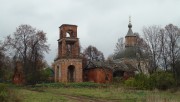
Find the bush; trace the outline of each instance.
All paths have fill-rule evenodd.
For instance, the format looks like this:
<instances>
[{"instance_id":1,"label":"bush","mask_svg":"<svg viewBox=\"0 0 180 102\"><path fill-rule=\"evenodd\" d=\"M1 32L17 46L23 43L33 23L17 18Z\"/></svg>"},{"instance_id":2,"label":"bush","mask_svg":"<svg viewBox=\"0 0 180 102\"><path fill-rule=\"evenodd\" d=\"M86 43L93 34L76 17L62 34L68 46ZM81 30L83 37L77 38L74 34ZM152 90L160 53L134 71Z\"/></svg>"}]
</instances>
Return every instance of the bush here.
<instances>
[{"instance_id":1,"label":"bush","mask_svg":"<svg viewBox=\"0 0 180 102\"><path fill-rule=\"evenodd\" d=\"M38 81L43 82L48 82L49 83L53 81L48 78L53 77L53 72L51 68L47 68L40 71L40 80Z\"/></svg>"},{"instance_id":2,"label":"bush","mask_svg":"<svg viewBox=\"0 0 180 102\"><path fill-rule=\"evenodd\" d=\"M135 75L135 77L133 78L129 78L129 79L125 81L125 84L126 86L135 87L139 89L150 89L151 86L149 86L149 80L148 76L142 73Z\"/></svg>"},{"instance_id":3,"label":"bush","mask_svg":"<svg viewBox=\"0 0 180 102\"><path fill-rule=\"evenodd\" d=\"M129 78L129 79L125 81L125 85L129 87L135 87L135 78Z\"/></svg>"},{"instance_id":4,"label":"bush","mask_svg":"<svg viewBox=\"0 0 180 102\"><path fill-rule=\"evenodd\" d=\"M148 76L141 73L134 76L136 77L132 78L129 78L129 79L125 81L125 85L129 87L135 87L139 89L151 89L149 90L157 88L163 90L164 90L174 87L175 83L175 81L173 77L173 74L172 73L164 72L157 72L155 73L151 74L153 75Z\"/></svg>"},{"instance_id":5,"label":"bush","mask_svg":"<svg viewBox=\"0 0 180 102\"><path fill-rule=\"evenodd\" d=\"M136 82L135 80L135 86L140 89L148 89L152 86L149 86L149 80L148 76L142 73L139 74L138 73L135 77Z\"/></svg>"},{"instance_id":6,"label":"bush","mask_svg":"<svg viewBox=\"0 0 180 102\"><path fill-rule=\"evenodd\" d=\"M152 86L162 90L166 90L166 89L174 87L175 83L175 81L173 77L173 74L172 73L164 72L155 72L157 73L153 73L150 77L150 81L152 82L149 82L153 85Z\"/></svg>"},{"instance_id":7,"label":"bush","mask_svg":"<svg viewBox=\"0 0 180 102\"><path fill-rule=\"evenodd\" d=\"M2 83L0 83L0 102L7 102L8 96L8 92L7 85Z\"/></svg>"}]
</instances>

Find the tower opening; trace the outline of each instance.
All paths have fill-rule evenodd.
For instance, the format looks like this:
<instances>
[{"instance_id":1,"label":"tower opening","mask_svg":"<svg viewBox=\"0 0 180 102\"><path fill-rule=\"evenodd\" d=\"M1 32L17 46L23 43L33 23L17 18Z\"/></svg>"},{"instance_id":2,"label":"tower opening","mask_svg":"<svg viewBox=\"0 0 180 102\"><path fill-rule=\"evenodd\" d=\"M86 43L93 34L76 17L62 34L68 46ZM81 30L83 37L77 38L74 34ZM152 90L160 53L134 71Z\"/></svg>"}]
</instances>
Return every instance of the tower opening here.
<instances>
[{"instance_id":1,"label":"tower opening","mask_svg":"<svg viewBox=\"0 0 180 102\"><path fill-rule=\"evenodd\" d=\"M66 32L66 37L70 37L70 33L68 32Z\"/></svg>"},{"instance_id":2,"label":"tower opening","mask_svg":"<svg viewBox=\"0 0 180 102\"><path fill-rule=\"evenodd\" d=\"M71 64L68 68L68 82L74 82L75 80L74 81L75 77L75 67L72 65Z\"/></svg>"},{"instance_id":3,"label":"tower opening","mask_svg":"<svg viewBox=\"0 0 180 102\"><path fill-rule=\"evenodd\" d=\"M59 66L57 66L57 73L56 71L57 75L56 73L56 78L59 82L60 73L59 72Z\"/></svg>"}]
</instances>

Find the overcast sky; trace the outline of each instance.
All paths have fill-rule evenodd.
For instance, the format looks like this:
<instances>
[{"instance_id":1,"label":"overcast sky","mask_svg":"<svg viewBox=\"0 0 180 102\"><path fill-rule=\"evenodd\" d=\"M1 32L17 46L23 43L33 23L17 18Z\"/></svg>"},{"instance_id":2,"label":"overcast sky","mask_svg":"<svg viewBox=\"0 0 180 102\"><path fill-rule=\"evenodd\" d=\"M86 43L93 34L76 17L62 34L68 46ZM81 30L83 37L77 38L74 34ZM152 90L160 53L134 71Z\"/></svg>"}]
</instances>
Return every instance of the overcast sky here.
<instances>
[{"instance_id":1,"label":"overcast sky","mask_svg":"<svg viewBox=\"0 0 180 102\"><path fill-rule=\"evenodd\" d=\"M58 27L63 24L73 24L78 25L78 36L80 39L81 47L85 48L89 45L96 46L99 50L103 52L106 57L114 52L116 42L117 42L118 38L123 37L127 34L128 28L129 17L130 15L133 27L132 28L133 32L137 32L142 36L142 29L144 26L159 25L163 27L168 24L171 23L179 27L180 27L180 0L0 0L0 38L1 40L10 34L13 34L18 26L22 24L28 24L34 27L47 33L48 42L50 46L51 51L45 57L48 63L51 64L53 61L57 53L57 42L59 35L59 31Z\"/></svg>"}]
</instances>

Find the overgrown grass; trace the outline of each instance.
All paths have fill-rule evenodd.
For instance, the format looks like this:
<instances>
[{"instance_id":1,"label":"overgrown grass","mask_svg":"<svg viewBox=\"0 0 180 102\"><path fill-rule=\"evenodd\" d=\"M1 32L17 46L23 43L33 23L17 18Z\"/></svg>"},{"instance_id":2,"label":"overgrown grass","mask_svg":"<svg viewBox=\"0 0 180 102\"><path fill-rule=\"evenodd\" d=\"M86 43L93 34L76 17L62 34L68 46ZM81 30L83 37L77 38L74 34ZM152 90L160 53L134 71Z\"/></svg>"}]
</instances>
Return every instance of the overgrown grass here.
<instances>
[{"instance_id":1,"label":"overgrown grass","mask_svg":"<svg viewBox=\"0 0 180 102\"><path fill-rule=\"evenodd\" d=\"M179 102L180 100L180 98L178 96L180 93L173 93L167 92L153 91L135 90L129 90L121 88L98 88L94 89L84 88L60 88L58 89L47 89L46 91L51 93L60 94L66 94L76 96L83 96L95 99L113 100L115 101L119 100L120 101L124 100L143 102L149 101L150 102L155 102L156 100L160 100L158 102L162 100L170 100L165 102ZM152 101L153 99L154 101Z\"/></svg>"},{"instance_id":2,"label":"overgrown grass","mask_svg":"<svg viewBox=\"0 0 180 102\"><path fill-rule=\"evenodd\" d=\"M57 94L58 95L53 94L49 92L43 92L35 91L24 89L14 89L14 90L18 96L22 96L21 97L22 102L63 102L68 100L66 98L62 96Z\"/></svg>"},{"instance_id":3,"label":"overgrown grass","mask_svg":"<svg viewBox=\"0 0 180 102\"><path fill-rule=\"evenodd\" d=\"M17 95L16 94L14 91L14 89L13 91L10 84L8 84L0 83L0 102L20 102L21 100L21 98Z\"/></svg>"},{"instance_id":4,"label":"overgrown grass","mask_svg":"<svg viewBox=\"0 0 180 102\"><path fill-rule=\"evenodd\" d=\"M154 91L139 90L127 89L122 86L116 87L115 87L112 85L105 85L107 87L101 87L104 86L104 85L93 83L56 83L52 84L40 84L34 87L26 87L14 89L14 90L17 94L17 96L20 96L22 102L79 102L78 99L80 100L83 100L84 98L84 101L90 100L94 100L98 101L99 100L103 101L109 100L107 101L124 102L180 102L180 93L179 91L171 93L173 92L169 91L164 91L152 90ZM77 99L72 99L71 97L76 97ZM62 85L63 86L58 86L58 85ZM90 85L85 85L88 84Z\"/></svg>"}]
</instances>

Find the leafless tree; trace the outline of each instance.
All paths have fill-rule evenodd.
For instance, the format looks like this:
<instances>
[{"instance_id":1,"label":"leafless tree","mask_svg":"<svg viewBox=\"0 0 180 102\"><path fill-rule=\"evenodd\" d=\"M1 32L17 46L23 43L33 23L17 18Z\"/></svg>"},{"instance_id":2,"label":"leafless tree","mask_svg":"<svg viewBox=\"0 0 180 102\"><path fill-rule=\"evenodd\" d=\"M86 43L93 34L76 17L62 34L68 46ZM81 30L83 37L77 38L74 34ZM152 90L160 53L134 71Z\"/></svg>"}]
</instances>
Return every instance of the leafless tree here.
<instances>
[{"instance_id":1,"label":"leafless tree","mask_svg":"<svg viewBox=\"0 0 180 102\"><path fill-rule=\"evenodd\" d=\"M118 42L117 42L114 50L113 59L118 59L123 58L128 56L128 57L132 55L132 50L134 49L129 48L131 49L125 49L124 38L123 39L122 37L118 39Z\"/></svg>"},{"instance_id":2,"label":"leafless tree","mask_svg":"<svg viewBox=\"0 0 180 102\"><path fill-rule=\"evenodd\" d=\"M116 44L114 52L115 55L118 54L118 53L123 51L124 49L125 44L124 46L124 40L122 36L121 38L119 38L117 43Z\"/></svg>"},{"instance_id":3,"label":"leafless tree","mask_svg":"<svg viewBox=\"0 0 180 102\"><path fill-rule=\"evenodd\" d=\"M143 28L143 30L144 38L149 48L148 49L149 54L150 52L149 57L151 59L148 59L152 61L152 64L150 64L152 68L152 72L156 71L157 67L158 69L158 64L160 56L160 42L159 38L160 34L160 27L155 25L154 26L146 27Z\"/></svg>"},{"instance_id":4,"label":"leafless tree","mask_svg":"<svg viewBox=\"0 0 180 102\"><path fill-rule=\"evenodd\" d=\"M180 52L180 46L178 45L178 41L180 38L180 29L176 26L172 25L174 24L170 24L165 27L165 31L164 34L166 34L168 38L167 39L169 50L168 54L169 54L170 59L170 63L172 71L174 73L175 79L177 75L177 69L175 69L176 63L178 60L178 59Z\"/></svg>"},{"instance_id":5,"label":"leafless tree","mask_svg":"<svg viewBox=\"0 0 180 102\"><path fill-rule=\"evenodd\" d=\"M23 64L23 68L25 77L27 80L27 76L31 73L30 72L35 71L36 68L37 70L38 63L42 62L44 54L44 52L48 52L49 50L49 46L45 43L47 43L46 34L42 31L40 31L34 28L29 25L20 25L16 30L11 38L10 34L6 39L5 42L8 47L13 51L10 52L15 52L14 54L14 58L17 60L22 62Z\"/></svg>"},{"instance_id":6,"label":"leafless tree","mask_svg":"<svg viewBox=\"0 0 180 102\"><path fill-rule=\"evenodd\" d=\"M0 80L2 78L4 73L3 70L3 65L4 53L4 48L2 47L2 43L0 41Z\"/></svg>"},{"instance_id":7,"label":"leafless tree","mask_svg":"<svg viewBox=\"0 0 180 102\"><path fill-rule=\"evenodd\" d=\"M168 70L169 62L170 61L169 58L170 58L168 52L169 50L167 38L168 40L168 37L166 33L165 35L165 31L166 30L162 29L160 31L160 39L159 37L160 43L160 49L162 62L162 66L166 72Z\"/></svg>"},{"instance_id":8,"label":"leafless tree","mask_svg":"<svg viewBox=\"0 0 180 102\"><path fill-rule=\"evenodd\" d=\"M149 47L143 38L142 39L138 33L136 33L136 38L137 36L135 48L136 50L136 60L137 68L142 74L142 72L147 70L147 72L150 68L149 67L149 61L147 60L149 55L148 48L149 50Z\"/></svg>"},{"instance_id":9,"label":"leafless tree","mask_svg":"<svg viewBox=\"0 0 180 102\"><path fill-rule=\"evenodd\" d=\"M88 61L94 61L92 60L99 61L104 61L105 60L104 57L103 53L100 51L95 47L91 45L87 47L83 52L84 55L86 59L90 60Z\"/></svg>"},{"instance_id":10,"label":"leafless tree","mask_svg":"<svg viewBox=\"0 0 180 102\"><path fill-rule=\"evenodd\" d=\"M12 64L12 60L7 56L5 52L6 50L3 43L0 42L0 80L3 81L11 80L10 76L12 76L13 69Z\"/></svg>"},{"instance_id":11,"label":"leafless tree","mask_svg":"<svg viewBox=\"0 0 180 102\"><path fill-rule=\"evenodd\" d=\"M110 63L114 61L113 60L114 55L112 54L110 54L107 58L106 62Z\"/></svg>"}]
</instances>

